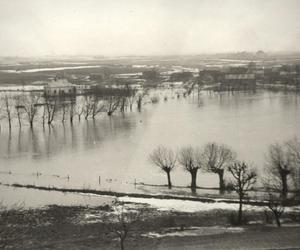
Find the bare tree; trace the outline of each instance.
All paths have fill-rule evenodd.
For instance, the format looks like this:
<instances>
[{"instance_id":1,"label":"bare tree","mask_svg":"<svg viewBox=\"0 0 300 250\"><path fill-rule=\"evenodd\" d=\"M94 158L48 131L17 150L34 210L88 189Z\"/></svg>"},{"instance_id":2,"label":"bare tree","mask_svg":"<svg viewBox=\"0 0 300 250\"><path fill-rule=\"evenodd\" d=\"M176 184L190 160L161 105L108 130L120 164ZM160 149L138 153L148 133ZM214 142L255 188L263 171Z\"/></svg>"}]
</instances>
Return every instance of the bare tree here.
<instances>
[{"instance_id":1,"label":"bare tree","mask_svg":"<svg viewBox=\"0 0 300 250\"><path fill-rule=\"evenodd\" d=\"M151 163L157 166L163 171L167 174L168 182L168 186L170 190L172 186L172 185L170 173L174 169L176 165L177 157L175 153L170 149L167 148L163 146L160 146L153 150L153 152L149 155L149 159Z\"/></svg>"},{"instance_id":2,"label":"bare tree","mask_svg":"<svg viewBox=\"0 0 300 250\"><path fill-rule=\"evenodd\" d=\"M42 122L43 128L45 126L46 112L46 108L44 104L43 106L42 118Z\"/></svg>"},{"instance_id":3,"label":"bare tree","mask_svg":"<svg viewBox=\"0 0 300 250\"><path fill-rule=\"evenodd\" d=\"M271 182L274 188L275 187L280 191L283 198L287 198L288 188L288 177L292 172L292 160L291 155L286 145L281 145L277 143L276 144L270 145L269 150L267 157L267 161L266 170L272 180Z\"/></svg>"},{"instance_id":4,"label":"bare tree","mask_svg":"<svg viewBox=\"0 0 300 250\"><path fill-rule=\"evenodd\" d=\"M137 90L133 88L129 85L127 83L126 87L127 93L127 97L129 105L130 111L132 111L133 105L136 99Z\"/></svg>"},{"instance_id":5,"label":"bare tree","mask_svg":"<svg viewBox=\"0 0 300 250\"><path fill-rule=\"evenodd\" d=\"M50 125L53 121L54 119L58 108L57 97L51 97L47 95L45 95L44 98L44 104L46 108L47 120L47 124Z\"/></svg>"},{"instance_id":6,"label":"bare tree","mask_svg":"<svg viewBox=\"0 0 300 250\"><path fill-rule=\"evenodd\" d=\"M281 227L281 224L280 219L282 215L284 212L285 207L284 205L284 201L282 199L278 198L276 198L273 194L269 193L269 196L267 202L267 206L272 212L275 218L277 226L280 227Z\"/></svg>"},{"instance_id":7,"label":"bare tree","mask_svg":"<svg viewBox=\"0 0 300 250\"><path fill-rule=\"evenodd\" d=\"M73 124L73 120L76 113L76 102L73 100L71 100L69 107L69 114L70 124Z\"/></svg>"},{"instance_id":8,"label":"bare tree","mask_svg":"<svg viewBox=\"0 0 300 250\"><path fill-rule=\"evenodd\" d=\"M120 112L124 113L127 107L127 96L125 95L126 96L122 96L120 99L120 106L119 104L120 108Z\"/></svg>"},{"instance_id":9,"label":"bare tree","mask_svg":"<svg viewBox=\"0 0 300 250\"><path fill-rule=\"evenodd\" d=\"M64 102L60 104L61 108L62 118L62 120L61 120L63 124L65 122L67 111L68 113L68 109L67 106L68 108L68 103Z\"/></svg>"},{"instance_id":10,"label":"bare tree","mask_svg":"<svg viewBox=\"0 0 300 250\"><path fill-rule=\"evenodd\" d=\"M119 106L121 101L121 97L119 96L109 96L106 98L107 104L107 115L110 116L116 111Z\"/></svg>"},{"instance_id":11,"label":"bare tree","mask_svg":"<svg viewBox=\"0 0 300 250\"><path fill-rule=\"evenodd\" d=\"M105 107L105 104L96 96L93 97L92 108L92 114L91 114L93 119L95 119L95 117L99 114L104 111Z\"/></svg>"},{"instance_id":12,"label":"bare tree","mask_svg":"<svg viewBox=\"0 0 300 250\"><path fill-rule=\"evenodd\" d=\"M136 211L138 210L131 211L126 208L124 203L114 201L113 206L114 213L107 216L103 218L104 221L109 229L109 231L114 233L115 234L116 234L119 239L120 244L120 248L121 250L125 250L125 241L128 236L129 232L132 230L132 226L137 222L141 220L141 216L143 212L143 210Z\"/></svg>"},{"instance_id":13,"label":"bare tree","mask_svg":"<svg viewBox=\"0 0 300 250\"><path fill-rule=\"evenodd\" d=\"M137 108L139 112L140 112L142 108L143 102L144 97L148 94L146 93L148 92L145 91L137 93L136 98Z\"/></svg>"},{"instance_id":14,"label":"bare tree","mask_svg":"<svg viewBox=\"0 0 300 250\"><path fill-rule=\"evenodd\" d=\"M93 108L93 98L90 96L85 96L84 102L83 106L84 105L83 111L84 113L84 117L86 121L91 114L92 114Z\"/></svg>"},{"instance_id":15,"label":"bare tree","mask_svg":"<svg viewBox=\"0 0 300 250\"><path fill-rule=\"evenodd\" d=\"M225 189L224 174L226 167L233 163L236 158L236 154L227 146L221 144L219 145L215 143L209 143L205 145L203 153L203 160L206 170L213 173L218 174L219 180L219 188L222 193Z\"/></svg>"},{"instance_id":16,"label":"bare tree","mask_svg":"<svg viewBox=\"0 0 300 250\"><path fill-rule=\"evenodd\" d=\"M20 129L22 126L22 117L24 113L24 110L21 108L20 108L22 101L22 96L20 95L16 95L14 98L16 113Z\"/></svg>"},{"instance_id":17,"label":"bare tree","mask_svg":"<svg viewBox=\"0 0 300 250\"><path fill-rule=\"evenodd\" d=\"M9 128L9 130L11 130L13 114L12 113L12 108L13 106L11 102L11 98L6 94L3 98L2 100L3 104L1 105L0 106L2 106L3 114L4 112L3 118L5 117L7 120Z\"/></svg>"},{"instance_id":18,"label":"bare tree","mask_svg":"<svg viewBox=\"0 0 300 250\"><path fill-rule=\"evenodd\" d=\"M194 193L196 191L197 183L196 185L197 173L200 168L201 168L203 163L201 157L202 159L202 154L200 150L201 149L195 149L190 146L186 146L188 147L184 147L179 151L178 155L178 159L179 163L183 166L184 170L189 172L191 175L191 188Z\"/></svg>"},{"instance_id":19,"label":"bare tree","mask_svg":"<svg viewBox=\"0 0 300 250\"><path fill-rule=\"evenodd\" d=\"M83 116L84 111L84 107L82 103L78 104L76 104L76 114L78 117L79 122L81 119L82 114Z\"/></svg>"},{"instance_id":20,"label":"bare tree","mask_svg":"<svg viewBox=\"0 0 300 250\"><path fill-rule=\"evenodd\" d=\"M25 95L23 99L22 97L22 102L20 106L18 107L21 109L23 109L26 115L31 128L33 128L33 123L38 111L38 108L43 105L39 102L41 96L34 93L30 93L29 95Z\"/></svg>"},{"instance_id":21,"label":"bare tree","mask_svg":"<svg viewBox=\"0 0 300 250\"><path fill-rule=\"evenodd\" d=\"M247 164L244 162L236 162L228 167L228 169L231 174L233 178L232 187L234 191L238 194L239 198L239 205L238 220L238 224L242 224L243 210L242 211L243 202L246 197L248 192L253 186L256 183L257 179L257 175L256 171Z\"/></svg>"}]
</instances>

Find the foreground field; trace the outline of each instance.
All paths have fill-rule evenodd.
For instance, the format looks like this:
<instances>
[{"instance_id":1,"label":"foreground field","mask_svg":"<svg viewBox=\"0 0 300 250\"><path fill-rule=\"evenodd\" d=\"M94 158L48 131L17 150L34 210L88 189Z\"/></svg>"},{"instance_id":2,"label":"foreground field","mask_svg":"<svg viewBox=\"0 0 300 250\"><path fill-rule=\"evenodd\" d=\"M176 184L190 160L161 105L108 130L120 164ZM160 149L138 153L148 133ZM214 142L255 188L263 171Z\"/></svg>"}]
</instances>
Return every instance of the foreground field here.
<instances>
[{"instance_id":1,"label":"foreground field","mask_svg":"<svg viewBox=\"0 0 300 250\"><path fill-rule=\"evenodd\" d=\"M168 210L160 210L145 204L125 203L125 211L143 211L139 220L132 224L128 223L130 230L125 241L125 249L296 249L300 248L300 225L296 224L300 214L299 211L286 213L283 219L284 224L283 228L277 228L272 224L265 224L265 213L256 211L247 212L248 225L241 227L232 227L229 222L234 211L217 209L191 213ZM109 225L117 223L113 220L115 212L107 205L100 207L76 207L52 206L41 209L33 209L25 210L21 209L2 211L1 218L2 222L0 226L1 244L4 249L119 249L119 240Z\"/></svg>"}]
</instances>

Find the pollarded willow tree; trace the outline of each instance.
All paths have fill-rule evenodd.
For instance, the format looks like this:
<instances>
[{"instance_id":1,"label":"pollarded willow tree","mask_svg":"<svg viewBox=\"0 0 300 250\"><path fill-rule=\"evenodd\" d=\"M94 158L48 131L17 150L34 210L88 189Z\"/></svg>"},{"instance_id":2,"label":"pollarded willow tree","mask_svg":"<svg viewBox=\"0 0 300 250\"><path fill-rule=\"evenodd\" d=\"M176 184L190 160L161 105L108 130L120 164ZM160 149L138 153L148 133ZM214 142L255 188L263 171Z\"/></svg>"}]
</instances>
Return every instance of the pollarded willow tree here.
<instances>
[{"instance_id":1,"label":"pollarded willow tree","mask_svg":"<svg viewBox=\"0 0 300 250\"><path fill-rule=\"evenodd\" d=\"M244 200L246 197L248 192L253 186L256 183L257 179L257 174L255 170L246 163L244 162L236 162L228 167L228 169L232 176L233 180L231 184L234 191L238 194L239 198L239 204L238 221L238 225L242 224L243 218L243 212L242 207Z\"/></svg>"},{"instance_id":2,"label":"pollarded willow tree","mask_svg":"<svg viewBox=\"0 0 300 250\"><path fill-rule=\"evenodd\" d=\"M197 174L199 169L202 168L203 164L202 153L200 149L198 148L196 149L190 146L185 147L181 148L178 154L178 160L180 164L181 164L185 171L189 172L191 175L191 186L192 192L196 192L197 182Z\"/></svg>"},{"instance_id":3,"label":"pollarded willow tree","mask_svg":"<svg viewBox=\"0 0 300 250\"><path fill-rule=\"evenodd\" d=\"M224 174L227 167L235 161L236 157L236 153L229 147L227 145L219 144L212 142L214 143L209 143L205 145L203 153L203 161L204 167L206 171L214 173L218 175L219 179L219 188L221 192L224 192L225 188Z\"/></svg>"},{"instance_id":4,"label":"pollarded willow tree","mask_svg":"<svg viewBox=\"0 0 300 250\"><path fill-rule=\"evenodd\" d=\"M160 146L153 150L153 151L149 156L149 160L150 162L158 167L167 174L168 182L168 186L171 190L172 185L170 173L175 168L177 159L177 155L174 152L174 151L168 148L163 146Z\"/></svg>"},{"instance_id":5,"label":"pollarded willow tree","mask_svg":"<svg viewBox=\"0 0 300 250\"><path fill-rule=\"evenodd\" d=\"M278 143L270 145L268 154L267 155L267 160L266 171L269 176L268 177L267 185L268 185L272 188L281 192L282 198L287 198L288 191L289 187L288 186L289 178L292 173L293 169L293 159L289 149L287 148L286 144L279 144Z\"/></svg>"}]
</instances>

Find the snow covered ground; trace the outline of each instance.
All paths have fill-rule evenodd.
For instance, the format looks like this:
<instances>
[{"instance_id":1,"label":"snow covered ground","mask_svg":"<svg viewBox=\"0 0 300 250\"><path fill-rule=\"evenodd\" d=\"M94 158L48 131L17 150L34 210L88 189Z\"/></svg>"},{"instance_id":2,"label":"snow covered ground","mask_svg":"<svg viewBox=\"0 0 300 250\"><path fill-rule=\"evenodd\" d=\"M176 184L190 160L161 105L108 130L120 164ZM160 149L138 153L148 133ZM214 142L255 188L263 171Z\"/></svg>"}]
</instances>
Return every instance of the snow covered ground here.
<instances>
[{"instance_id":1,"label":"snow covered ground","mask_svg":"<svg viewBox=\"0 0 300 250\"><path fill-rule=\"evenodd\" d=\"M191 201L167 199L144 198L122 197L118 199L124 202L141 203L148 204L156 208L161 211L170 211L170 210L182 212L188 212L193 213L191 212L207 211L216 209L231 210L237 210L239 205L238 204L234 204L222 202L215 202L211 203L207 202ZM264 206L260 206L244 205L244 210L263 211L266 209ZM291 207L286 209L286 211L293 211L300 210L300 207Z\"/></svg>"},{"instance_id":2,"label":"snow covered ground","mask_svg":"<svg viewBox=\"0 0 300 250\"><path fill-rule=\"evenodd\" d=\"M192 227L186 228L183 230L178 230L178 228L170 228L168 229L163 232L157 233L159 232L151 232L144 234L142 234L142 236L152 238L175 237L196 236L203 236L220 234L225 233L239 233L244 232L245 229L244 229L240 227L226 227L214 226L212 227Z\"/></svg>"}]
</instances>

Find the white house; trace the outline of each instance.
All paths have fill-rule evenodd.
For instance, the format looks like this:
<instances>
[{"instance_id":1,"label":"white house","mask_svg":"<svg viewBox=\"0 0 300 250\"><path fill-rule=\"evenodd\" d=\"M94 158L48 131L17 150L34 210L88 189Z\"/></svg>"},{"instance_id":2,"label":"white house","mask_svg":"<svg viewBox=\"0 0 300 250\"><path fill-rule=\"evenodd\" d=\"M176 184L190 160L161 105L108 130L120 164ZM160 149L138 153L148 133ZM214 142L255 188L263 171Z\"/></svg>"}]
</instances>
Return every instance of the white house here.
<instances>
[{"instance_id":1,"label":"white house","mask_svg":"<svg viewBox=\"0 0 300 250\"><path fill-rule=\"evenodd\" d=\"M76 94L76 85L75 85L71 83L66 79L56 79L55 77L55 79L48 83L44 88L44 94L53 96L54 95L69 95Z\"/></svg>"}]
</instances>

